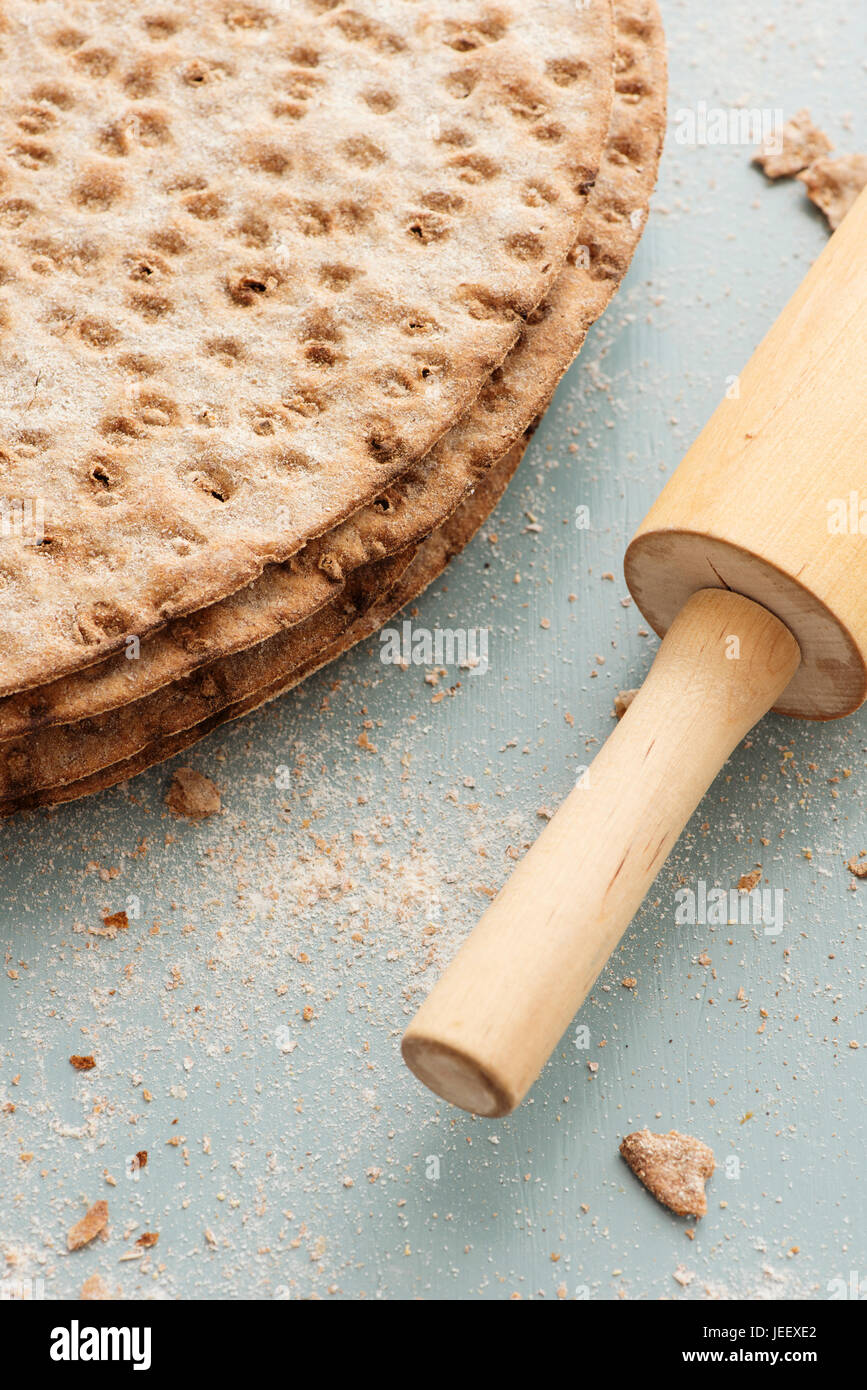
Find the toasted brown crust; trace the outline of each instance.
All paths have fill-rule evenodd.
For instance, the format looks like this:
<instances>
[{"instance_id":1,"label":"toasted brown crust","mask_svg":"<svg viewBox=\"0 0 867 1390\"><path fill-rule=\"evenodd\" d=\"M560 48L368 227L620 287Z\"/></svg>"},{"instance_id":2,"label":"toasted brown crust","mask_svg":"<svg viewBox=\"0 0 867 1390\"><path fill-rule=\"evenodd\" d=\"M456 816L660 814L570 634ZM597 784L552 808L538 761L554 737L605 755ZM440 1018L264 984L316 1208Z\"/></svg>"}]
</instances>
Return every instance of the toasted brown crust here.
<instances>
[{"instance_id":1,"label":"toasted brown crust","mask_svg":"<svg viewBox=\"0 0 867 1390\"><path fill-rule=\"evenodd\" d=\"M562 268L603 149L612 96L610 0L524 0L517 6L469 0L369 0L226 6L191 0L158 25L144 0L8 0L0 58L6 118L0 222L4 267L2 330L15 350L6 356L0 418L5 496L44 505L44 544L8 535L0 548L0 693L9 694L84 667L172 619L221 599L369 502L427 452L472 402Z\"/></svg>"},{"instance_id":2,"label":"toasted brown crust","mask_svg":"<svg viewBox=\"0 0 867 1390\"><path fill-rule=\"evenodd\" d=\"M602 313L626 271L643 228L656 173L665 125L666 97L664 36L655 0L625 0L615 6L616 40L615 96L607 144L596 183L582 218L580 239L548 299L530 317L519 342L461 421L383 494L326 535L307 544L288 564L268 566L256 581L222 601L173 622L144 641L134 660L122 652L69 677L0 701L0 740L16 738L34 729L81 720L141 698L213 660L257 643L284 627L299 623L335 598L351 571L417 543L441 522L498 457L506 451L539 412L580 347L590 325Z\"/></svg>"},{"instance_id":3,"label":"toasted brown crust","mask_svg":"<svg viewBox=\"0 0 867 1390\"><path fill-rule=\"evenodd\" d=\"M372 633L431 583L478 529L502 495L522 458L526 442L522 441L488 473L474 493L468 496L447 522L420 545L414 554L403 556L360 570L355 578L354 610L351 615L345 596L335 602L347 620L328 646L310 637L309 629L321 622L322 614L262 644L258 659L262 683L257 689L247 689L242 698L227 700L201 722L139 748L133 756L103 767L86 778L0 801L0 815L70 801L120 783L151 766L179 754L220 725L249 712L286 691ZM239 685L224 690L224 695L241 694ZM335 615L331 615L332 628L339 625Z\"/></svg>"}]
</instances>

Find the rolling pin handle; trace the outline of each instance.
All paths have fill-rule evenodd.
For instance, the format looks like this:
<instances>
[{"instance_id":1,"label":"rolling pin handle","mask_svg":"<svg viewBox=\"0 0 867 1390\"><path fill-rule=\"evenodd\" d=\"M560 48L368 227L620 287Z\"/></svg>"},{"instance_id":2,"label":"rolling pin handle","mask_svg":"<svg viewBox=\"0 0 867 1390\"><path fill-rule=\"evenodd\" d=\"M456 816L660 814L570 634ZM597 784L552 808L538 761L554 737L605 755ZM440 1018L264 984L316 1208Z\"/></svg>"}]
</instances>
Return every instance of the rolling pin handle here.
<instances>
[{"instance_id":1,"label":"rolling pin handle","mask_svg":"<svg viewBox=\"0 0 867 1390\"><path fill-rule=\"evenodd\" d=\"M521 1102L628 926L689 817L734 748L778 698L798 668L801 653L791 633L776 617L753 601L724 589L703 589L688 599L664 638L643 687L594 761L509 879L418 1012L403 1038L402 1053L410 1069L437 1094L471 1112L491 1116L505 1115Z\"/></svg>"}]
</instances>

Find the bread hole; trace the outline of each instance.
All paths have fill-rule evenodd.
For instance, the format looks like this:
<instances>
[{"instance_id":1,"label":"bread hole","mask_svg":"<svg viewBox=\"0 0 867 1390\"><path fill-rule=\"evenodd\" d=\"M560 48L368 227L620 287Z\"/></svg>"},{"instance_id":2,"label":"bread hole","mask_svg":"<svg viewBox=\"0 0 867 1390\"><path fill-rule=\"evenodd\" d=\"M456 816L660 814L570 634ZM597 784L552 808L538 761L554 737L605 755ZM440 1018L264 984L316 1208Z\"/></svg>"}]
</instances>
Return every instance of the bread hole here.
<instances>
[{"instance_id":1,"label":"bread hole","mask_svg":"<svg viewBox=\"0 0 867 1390\"><path fill-rule=\"evenodd\" d=\"M327 235L331 228L332 220L331 213L321 204L309 201L300 205L296 212L299 229L303 235L310 237Z\"/></svg>"},{"instance_id":2,"label":"bread hole","mask_svg":"<svg viewBox=\"0 0 867 1390\"><path fill-rule=\"evenodd\" d=\"M400 322L400 329L407 336L420 336L441 331L439 323L430 315L422 311L414 311L405 315Z\"/></svg>"},{"instance_id":3,"label":"bread hole","mask_svg":"<svg viewBox=\"0 0 867 1390\"><path fill-rule=\"evenodd\" d=\"M322 393L309 383L305 383L297 386L293 391L289 392L283 397L282 402L287 411L300 417L306 419L314 418L326 410L327 399Z\"/></svg>"},{"instance_id":4,"label":"bread hole","mask_svg":"<svg viewBox=\"0 0 867 1390\"><path fill-rule=\"evenodd\" d=\"M60 49L69 51L81 47L87 40L88 36L85 32L70 26L65 26L55 31L52 37L53 44Z\"/></svg>"},{"instance_id":5,"label":"bread hole","mask_svg":"<svg viewBox=\"0 0 867 1390\"><path fill-rule=\"evenodd\" d=\"M387 157L383 150L368 138L362 135L349 138L343 142L340 150L347 161L362 168L370 168L385 161Z\"/></svg>"},{"instance_id":6,"label":"bread hole","mask_svg":"<svg viewBox=\"0 0 867 1390\"><path fill-rule=\"evenodd\" d=\"M546 114L548 108L547 104L540 94L526 81L512 80L504 84L504 103L511 114L519 120L535 120Z\"/></svg>"},{"instance_id":7,"label":"bread hole","mask_svg":"<svg viewBox=\"0 0 867 1390\"><path fill-rule=\"evenodd\" d=\"M122 80L122 85L127 94L134 99L140 99L152 95L156 86L156 75L153 61L146 57L133 64L124 74Z\"/></svg>"},{"instance_id":8,"label":"bread hole","mask_svg":"<svg viewBox=\"0 0 867 1390\"><path fill-rule=\"evenodd\" d=\"M308 102L322 83L322 78L308 70L288 70L282 80L282 92L285 97L301 102Z\"/></svg>"},{"instance_id":9,"label":"bread hole","mask_svg":"<svg viewBox=\"0 0 867 1390\"><path fill-rule=\"evenodd\" d=\"M130 107L126 120L131 133L139 144L148 147L158 146L167 143L170 137L170 124L167 113L157 107Z\"/></svg>"},{"instance_id":10,"label":"bread hole","mask_svg":"<svg viewBox=\"0 0 867 1390\"><path fill-rule=\"evenodd\" d=\"M267 280L255 275L246 274L227 281L225 286L226 292L231 302L241 307L249 307L267 295L269 287Z\"/></svg>"},{"instance_id":11,"label":"bread hole","mask_svg":"<svg viewBox=\"0 0 867 1390\"><path fill-rule=\"evenodd\" d=\"M116 66L117 56L105 47L95 46L87 49L81 49L74 54L73 62L82 69L92 78L100 78L108 76Z\"/></svg>"},{"instance_id":12,"label":"bread hole","mask_svg":"<svg viewBox=\"0 0 867 1390\"><path fill-rule=\"evenodd\" d=\"M321 284L336 292L346 289L352 281L360 272L353 267L339 263L325 263L319 267L318 277Z\"/></svg>"},{"instance_id":13,"label":"bread hole","mask_svg":"<svg viewBox=\"0 0 867 1390\"><path fill-rule=\"evenodd\" d=\"M31 94L32 99L37 102L44 102L63 110L71 109L75 104L73 96L69 90L58 83L52 82L42 82L33 88Z\"/></svg>"},{"instance_id":14,"label":"bread hole","mask_svg":"<svg viewBox=\"0 0 867 1390\"><path fill-rule=\"evenodd\" d=\"M13 228L19 227L35 210L34 204L24 198L7 198L0 200L0 224Z\"/></svg>"},{"instance_id":15,"label":"bread hole","mask_svg":"<svg viewBox=\"0 0 867 1390\"><path fill-rule=\"evenodd\" d=\"M21 140L10 147L7 151L13 160L24 168L35 170L48 166L55 162L53 151L44 142L32 140Z\"/></svg>"},{"instance_id":16,"label":"bread hole","mask_svg":"<svg viewBox=\"0 0 867 1390\"><path fill-rule=\"evenodd\" d=\"M96 212L105 210L114 204L123 192L123 181L119 173L109 165L99 165L93 164L84 170L74 185L72 191L73 200L79 207Z\"/></svg>"},{"instance_id":17,"label":"bread hole","mask_svg":"<svg viewBox=\"0 0 867 1390\"><path fill-rule=\"evenodd\" d=\"M301 118L306 114L306 110L304 106L296 102L281 100L274 102L271 108L272 115L277 118L284 118L296 120Z\"/></svg>"},{"instance_id":18,"label":"bread hole","mask_svg":"<svg viewBox=\"0 0 867 1390\"><path fill-rule=\"evenodd\" d=\"M179 255L187 249L187 242L183 235L177 228L167 227L150 233L150 242L153 246L169 255Z\"/></svg>"},{"instance_id":19,"label":"bread hole","mask_svg":"<svg viewBox=\"0 0 867 1390\"><path fill-rule=\"evenodd\" d=\"M441 127L436 137L437 143L454 148L468 148L474 144L475 138L471 132L458 125L452 124Z\"/></svg>"},{"instance_id":20,"label":"bread hole","mask_svg":"<svg viewBox=\"0 0 867 1390\"><path fill-rule=\"evenodd\" d=\"M538 207L546 204L550 205L556 203L559 197L558 191L552 186L544 181L536 179L527 182L523 195L522 200L525 205L531 207Z\"/></svg>"},{"instance_id":21,"label":"bread hole","mask_svg":"<svg viewBox=\"0 0 867 1390\"><path fill-rule=\"evenodd\" d=\"M366 437L366 445L368 453L376 462L384 464L392 462L402 457L405 452L404 443L389 421L383 420L377 420L370 425Z\"/></svg>"},{"instance_id":22,"label":"bread hole","mask_svg":"<svg viewBox=\"0 0 867 1390\"><path fill-rule=\"evenodd\" d=\"M318 66L319 60L319 54L317 50L310 46L301 44L296 46L289 52L288 57L291 62L296 65L308 68L314 68Z\"/></svg>"},{"instance_id":23,"label":"bread hole","mask_svg":"<svg viewBox=\"0 0 867 1390\"><path fill-rule=\"evenodd\" d=\"M306 344L304 351L304 356L307 361L317 366L324 367L331 367L336 365L342 358L341 354L337 351L327 342L320 342L312 341Z\"/></svg>"},{"instance_id":24,"label":"bread hole","mask_svg":"<svg viewBox=\"0 0 867 1390\"><path fill-rule=\"evenodd\" d=\"M108 414L101 419L99 426L100 433L107 438L136 439L142 437L143 432L137 421L132 416L120 412Z\"/></svg>"},{"instance_id":25,"label":"bread hole","mask_svg":"<svg viewBox=\"0 0 867 1390\"><path fill-rule=\"evenodd\" d=\"M128 302L147 322L156 322L169 312L172 306L171 300L167 297L155 292L142 292L130 294Z\"/></svg>"},{"instance_id":26,"label":"bread hole","mask_svg":"<svg viewBox=\"0 0 867 1390\"><path fill-rule=\"evenodd\" d=\"M223 213L225 206L225 200L222 194L215 190L186 194L182 200L182 205L187 212L199 220L206 221L217 220Z\"/></svg>"},{"instance_id":27,"label":"bread hole","mask_svg":"<svg viewBox=\"0 0 867 1390\"><path fill-rule=\"evenodd\" d=\"M311 459L300 450L281 447L270 455L272 465L280 470L291 471L310 471L313 467Z\"/></svg>"},{"instance_id":28,"label":"bread hole","mask_svg":"<svg viewBox=\"0 0 867 1390\"><path fill-rule=\"evenodd\" d=\"M460 52L471 51L487 44L500 41L505 35L508 29L508 19L502 11L488 10L477 20L470 24L451 20L446 26L446 45Z\"/></svg>"},{"instance_id":29,"label":"bread hole","mask_svg":"<svg viewBox=\"0 0 867 1390\"><path fill-rule=\"evenodd\" d=\"M87 344L96 349L102 350L112 346L121 338L118 331L109 321L93 316L89 316L80 320L76 326L78 336Z\"/></svg>"},{"instance_id":30,"label":"bread hole","mask_svg":"<svg viewBox=\"0 0 867 1390\"><path fill-rule=\"evenodd\" d=\"M461 68L449 74L444 81L444 85L451 96L457 100L465 100L470 96L478 81L478 73L468 68Z\"/></svg>"},{"instance_id":31,"label":"bread hole","mask_svg":"<svg viewBox=\"0 0 867 1390\"><path fill-rule=\"evenodd\" d=\"M385 114L395 109L398 104L397 98L388 90L381 88L370 88L361 93L362 98L370 110L377 114Z\"/></svg>"},{"instance_id":32,"label":"bread hole","mask_svg":"<svg viewBox=\"0 0 867 1390\"><path fill-rule=\"evenodd\" d=\"M211 66L198 57L189 61L180 71L181 80L187 85L195 87L204 85L211 79Z\"/></svg>"},{"instance_id":33,"label":"bread hole","mask_svg":"<svg viewBox=\"0 0 867 1390\"><path fill-rule=\"evenodd\" d=\"M137 352L129 352L118 357L117 362L122 369L132 375L139 376L151 376L160 371L161 365L157 360L143 353Z\"/></svg>"},{"instance_id":34,"label":"bread hole","mask_svg":"<svg viewBox=\"0 0 867 1390\"><path fill-rule=\"evenodd\" d=\"M97 144L105 153L118 157L126 156L129 151L129 133L126 122L118 119L102 129L97 135Z\"/></svg>"},{"instance_id":35,"label":"bread hole","mask_svg":"<svg viewBox=\"0 0 867 1390\"><path fill-rule=\"evenodd\" d=\"M500 166L493 158L480 153L470 153L462 155L455 156L448 161L450 167L455 169L459 178L466 183L475 184L493 179L500 173Z\"/></svg>"},{"instance_id":36,"label":"bread hole","mask_svg":"<svg viewBox=\"0 0 867 1390\"><path fill-rule=\"evenodd\" d=\"M638 78L622 79L615 81L615 93L629 104L637 104L646 93L647 89L645 82Z\"/></svg>"},{"instance_id":37,"label":"bread hole","mask_svg":"<svg viewBox=\"0 0 867 1390\"><path fill-rule=\"evenodd\" d=\"M335 225L339 228L354 234L365 226L372 220L372 214L369 208L362 202L350 199L340 201L334 209L333 218Z\"/></svg>"},{"instance_id":38,"label":"bread hole","mask_svg":"<svg viewBox=\"0 0 867 1390\"><path fill-rule=\"evenodd\" d=\"M173 15L165 13L156 13L142 17L141 23L149 39L153 41L163 41L173 36L180 27L180 21Z\"/></svg>"},{"instance_id":39,"label":"bread hole","mask_svg":"<svg viewBox=\"0 0 867 1390\"><path fill-rule=\"evenodd\" d=\"M406 42L396 33L380 22L355 11L350 10L342 13L335 18L335 24L348 40L356 42L368 42L381 53L401 53L406 47Z\"/></svg>"},{"instance_id":40,"label":"bread hole","mask_svg":"<svg viewBox=\"0 0 867 1390\"><path fill-rule=\"evenodd\" d=\"M383 495L374 499L373 506L381 513L386 514L393 510L391 501L387 495Z\"/></svg>"},{"instance_id":41,"label":"bread hole","mask_svg":"<svg viewBox=\"0 0 867 1390\"><path fill-rule=\"evenodd\" d=\"M380 370L375 374L375 381L381 393L389 397L397 398L409 395L413 392L415 383L406 371L398 367L388 367Z\"/></svg>"},{"instance_id":42,"label":"bread hole","mask_svg":"<svg viewBox=\"0 0 867 1390\"><path fill-rule=\"evenodd\" d=\"M498 318L513 320L519 316L518 311L505 294L481 285L464 284L458 288L457 297L464 305L470 317L480 321Z\"/></svg>"},{"instance_id":43,"label":"bread hole","mask_svg":"<svg viewBox=\"0 0 867 1390\"><path fill-rule=\"evenodd\" d=\"M171 273L168 263L158 256L152 255L133 255L123 257L123 263L127 268L128 278L146 283L152 281L154 276Z\"/></svg>"},{"instance_id":44,"label":"bread hole","mask_svg":"<svg viewBox=\"0 0 867 1390\"><path fill-rule=\"evenodd\" d=\"M263 248L271 243L273 235L271 225L264 216L256 212L248 212L242 220L237 229L237 235L248 245Z\"/></svg>"},{"instance_id":45,"label":"bread hole","mask_svg":"<svg viewBox=\"0 0 867 1390\"><path fill-rule=\"evenodd\" d=\"M521 232L511 234L503 240L507 250L515 259L525 262L537 260L544 254L545 248L544 243L538 234L529 232Z\"/></svg>"},{"instance_id":46,"label":"bread hole","mask_svg":"<svg viewBox=\"0 0 867 1390\"><path fill-rule=\"evenodd\" d=\"M58 118L54 112L47 106L34 103L23 108L17 122L18 127L27 134L32 135L44 134L55 126Z\"/></svg>"},{"instance_id":47,"label":"bread hole","mask_svg":"<svg viewBox=\"0 0 867 1390\"><path fill-rule=\"evenodd\" d=\"M426 207L437 212L460 212L465 206L466 200L459 194L439 190L435 190L424 195L421 200Z\"/></svg>"},{"instance_id":48,"label":"bread hole","mask_svg":"<svg viewBox=\"0 0 867 1390\"><path fill-rule=\"evenodd\" d=\"M535 126L531 132L534 138L540 141L552 144L561 142L566 135L566 131L562 124L555 121L551 121Z\"/></svg>"},{"instance_id":49,"label":"bread hole","mask_svg":"<svg viewBox=\"0 0 867 1390\"><path fill-rule=\"evenodd\" d=\"M252 166L260 171L276 177L281 177L290 169L292 160L289 151L284 147L276 143L268 141L254 141L247 145L247 159Z\"/></svg>"},{"instance_id":50,"label":"bread hole","mask_svg":"<svg viewBox=\"0 0 867 1390\"><path fill-rule=\"evenodd\" d=\"M343 331L338 319L332 310L326 307L321 307L314 310L305 317L300 328L299 337L302 342L315 340L335 343L340 342L343 336Z\"/></svg>"},{"instance_id":51,"label":"bread hole","mask_svg":"<svg viewBox=\"0 0 867 1390\"><path fill-rule=\"evenodd\" d=\"M574 57L558 57L547 61L545 69L547 75L557 86L566 87L573 85L577 80L587 78L590 72L590 66L588 62L582 59Z\"/></svg>"},{"instance_id":52,"label":"bread hole","mask_svg":"<svg viewBox=\"0 0 867 1390\"><path fill-rule=\"evenodd\" d=\"M129 615L126 610L119 605L107 600L100 600L77 608L73 625L73 638L85 646L97 644L106 638L117 638L129 631L131 624Z\"/></svg>"},{"instance_id":53,"label":"bread hole","mask_svg":"<svg viewBox=\"0 0 867 1390\"><path fill-rule=\"evenodd\" d=\"M180 408L172 398L158 391L148 389L140 391L137 406L137 414L144 425L160 428L176 427L180 420Z\"/></svg>"},{"instance_id":54,"label":"bread hole","mask_svg":"<svg viewBox=\"0 0 867 1390\"><path fill-rule=\"evenodd\" d=\"M207 496L220 503L226 503L231 497L235 489L229 470L213 463L208 463L204 468L192 472L187 475L189 482Z\"/></svg>"},{"instance_id":55,"label":"bread hole","mask_svg":"<svg viewBox=\"0 0 867 1390\"><path fill-rule=\"evenodd\" d=\"M450 224L447 218L432 212L423 212L414 216L407 229L410 235L423 244L427 244L446 238L450 231Z\"/></svg>"},{"instance_id":56,"label":"bread hole","mask_svg":"<svg viewBox=\"0 0 867 1390\"><path fill-rule=\"evenodd\" d=\"M268 11L260 7L248 4L234 5L224 14L223 21L226 27L232 30L251 30L264 29L272 21Z\"/></svg>"},{"instance_id":57,"label":"bread hole","mask_svg":"<svg viewBox=\"0 0 867 1390\"><path fill-rule=\"evenodd\" d=\"M99 506L114 505L118 499L112 494L121 484L121 473L114 458L108 455L97 454L91 456L86 466L88 479L93 499Z\"/></svg>"},{"instance_id":58,"label":"bread hole","mask_svg":"<svg viewBox=\"0 0 867 1390\"><path fill-rule=\"evenodd\" d=\"M423 353L414 353L413 358L419 378L425 382L443 375L448 370L449 360L446 353L435 349L429 349Z\"/></svg>"},{"instance_id":59,"label":"bread hole","mask_svg":"<svg viewBox=\"0 0 867 1390\"><path fill-rule=\"evenodd\" d=\"M245 356L245 350L240 340L230 336L223 336L208 339L204 346L206 353L220 361L223 366L232 367Z\"/></svg>"},{"instance_id":60,"label":"bread hole","mask_svg":"<svg viewBox=\"0 0 867 1390\"><path fill-rule=\"evenodd\" d=\"M573 191L580 195L588 194L596 182L596 171L586 166L578 164L573 166L570 170L570 179Z\"/></svg>"}]
</instances>

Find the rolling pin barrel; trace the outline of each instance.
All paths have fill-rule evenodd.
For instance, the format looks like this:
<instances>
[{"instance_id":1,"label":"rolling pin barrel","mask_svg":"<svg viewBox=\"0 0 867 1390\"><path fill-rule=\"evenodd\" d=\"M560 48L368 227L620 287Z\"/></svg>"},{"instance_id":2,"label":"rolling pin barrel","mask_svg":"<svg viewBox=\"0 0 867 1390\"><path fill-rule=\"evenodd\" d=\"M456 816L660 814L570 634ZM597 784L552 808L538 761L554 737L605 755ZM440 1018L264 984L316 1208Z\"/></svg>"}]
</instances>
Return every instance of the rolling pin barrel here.
<instances>
[{"instance_id":1,"label":"rolling pin barrel","mask_svg":"<svg viewBox=\"0 0 867 1390\"><path fill-rule=\"evenodd\" d=\"M420 1079L440 1095L467 1110L490 1116L507 1114L522 1100L618 942L695 807L729 754L790 681L800 661L797 643L779 620L753 602L723 590L703 590L692 597L673 624L638 695L595 760L513 874L414 1019L403 1040L403 1058Z\"/></svg>"}]
</instances>

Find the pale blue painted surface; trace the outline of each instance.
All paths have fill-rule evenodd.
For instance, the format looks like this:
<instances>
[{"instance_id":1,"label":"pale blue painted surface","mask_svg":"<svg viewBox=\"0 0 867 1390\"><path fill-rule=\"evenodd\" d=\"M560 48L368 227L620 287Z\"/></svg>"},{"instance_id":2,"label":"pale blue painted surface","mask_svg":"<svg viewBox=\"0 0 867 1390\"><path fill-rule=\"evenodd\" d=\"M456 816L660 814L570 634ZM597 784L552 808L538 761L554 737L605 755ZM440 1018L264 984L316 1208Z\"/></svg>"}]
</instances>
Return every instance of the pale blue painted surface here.
<instances>
[{"instance_id":1,"label":"pale blue painted surface","mask_svg":"<svg viewBox=\"0 0 867 1390\"><path fill-rule=\"evenodd\" d=\"M717 780L579 1021L590 1027L589 1051L568 1036L526 1105L506 1122L479 1121L437 1105L400 1065L398 1035L434 973L418 973L424 924L437 926L447 955L507 873L506 847L530 840L589 758L584 741L606 736L614 693L641 681L655 644L621 598L624 545L664 480L825 242L825 228L794 182L767 186L742 149L679 148L670 131L654 215L621 295L566 379L495 519L419 605L419 625L491 627L491 670L434 706L422 670L381 666L372 642L280 703L211 737L184 760L217 778L225 814L196 828L170 820L161 802L171 772L162 767L95 800L2 827L2 1095L17 1108L0 1119L2 1251L19 1251L10 1279L42 1278L47 1296L74 1295L94 1270L133 1297L445 1297L568 1296L701 1298L707 1289L754 1296L828 1296L834 1280L867 1279L864 1184L865 886L846 873L845 860L866 846L864 715L826 727L768 719ZM854 6L712 4L665 4L671 62L671 110L694 104L809 107L843 150L867 149L863 104L864 15ZM713 1145L720 1163L695 1240L637 1185L616 1154L621 1135L642 1125L693 1132ZM786 903L784 931L674 926L675 893L681 881L731 887L757 860ZM111 1239L66 1257L65 1229L101 1196L110 1203ZM113 941L85 933L134 894L142 916ZM117 1263L143 1229L161 1233L148 1262ZM86 1077L71 1071L68 1055L95 1051L100 1066ZM137 1183L124 1177L125 1160L140 1148L151 1156ZM277 765L300 766L289 793L274 788ZM366 708L377 756L358 750ZM315 878L322 896L304 907L297 892ZM572 525L577 504L590 506L590 532ZM680 1263L695 1275L686 1289L671 1278ZM312 846L309 831L333 846L330 857ZM106 881L87 862L120 872Z\"/></svg>"}]
</instances>

